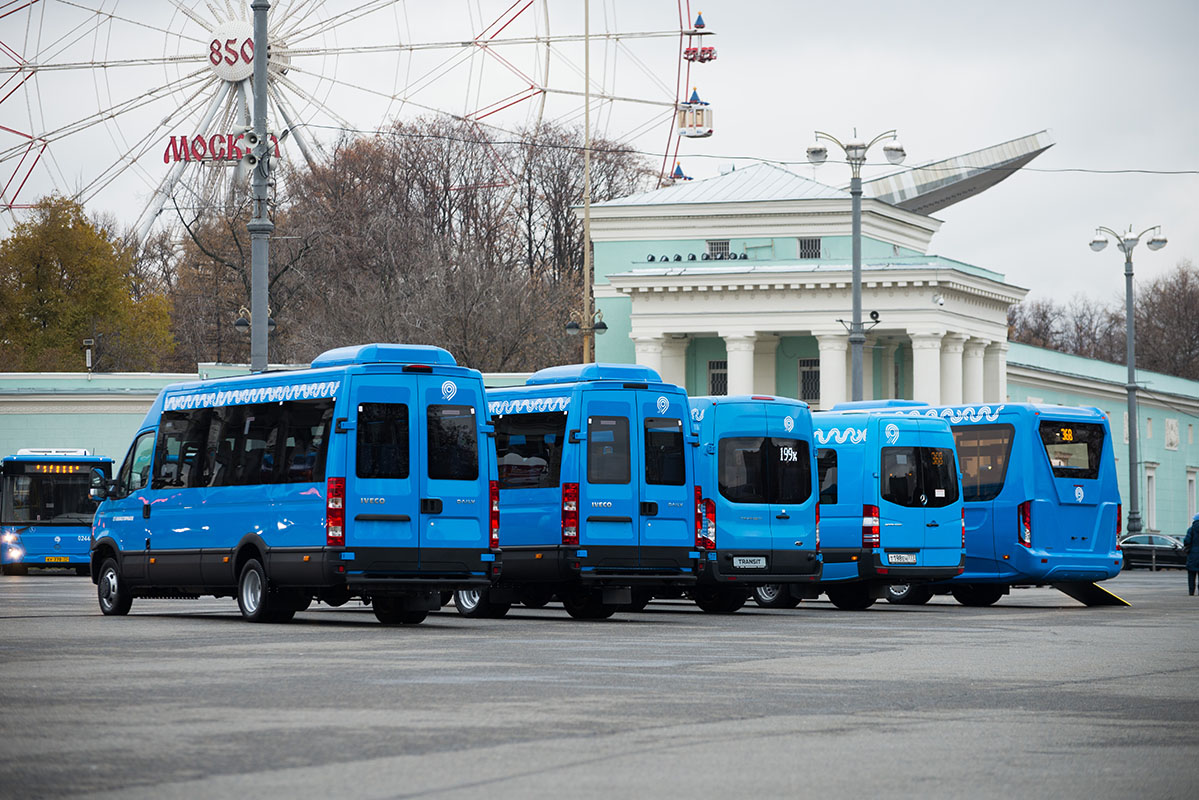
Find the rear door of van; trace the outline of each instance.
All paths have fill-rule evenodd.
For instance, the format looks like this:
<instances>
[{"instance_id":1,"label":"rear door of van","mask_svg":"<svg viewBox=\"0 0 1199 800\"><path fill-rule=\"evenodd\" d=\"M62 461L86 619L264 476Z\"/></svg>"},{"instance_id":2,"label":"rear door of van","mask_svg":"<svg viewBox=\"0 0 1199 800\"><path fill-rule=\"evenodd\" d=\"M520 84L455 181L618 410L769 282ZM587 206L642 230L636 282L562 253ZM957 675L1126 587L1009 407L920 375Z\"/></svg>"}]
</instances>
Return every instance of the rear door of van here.
<instances>
[{"instance_id":1,"label":"rear door of van","mask_svg":"<svg viewBox=\"0 0 1199 800\"><path fill-rule=\"evenodd\" d=\"M1083 554L1110 552L1115 529L1114 510L1115 489L1105 485L1106 472L1114 477L1109 430L1100 417L1085 420L1051 419L1040 416L1034 435L1042 454L1034 454L1039 472L1048 474L1037 479L1037 485L1043 486L1047 477L1052 486L1051 492L1039 492L1032 504L1033 546L1037 549Z\"/></svg>"},{"instance_id":2,"label":"rear door of van","mask_svg":"<svg viewBox=\"0 0 1199 800\"><path fill-rule=\"evenodd\" d=\"M643 479L640 483L638 540L641 567L675 567L686 566L679 556L679 548L694 548L694 491L693 456L688 439L690 424L686 395L637 389L636 394L640 420L638 435Z\"/></svg>"},{"instance_id":3,"label":"rear door of van","mask_svg":"<svg viewBox=\"0 0 1199 800\"><path fill-rule=\"evenodd\" d=\"M715 403L716 458L712 462L717 473L715 483L717 497L713 499L721 505L716 516L718 522L717 545L720 549L740 549L762 551L762 557L750 555L741 556L733 567L767 569L766 556L773 550L772 515L765 484L763 449L768 449L767 420L763 403Z\"/></svg>"},{"instance_id":4,"label":"rear door of van","mask_svg":"<svg viewBox=\"0 0 1199 800\"><path fill-rule=\"evenodd\" d=\"M1016 439L1016 428L1009 417L1002 417L1000 421L977 424L954 424L953 430L962 478L967 541L966 562L967 574L997 574L996 538L1001 534L1010 535L1010 542L1014 542L1015 508L1008 508L1012 523L997 526L999 498L1009 477L1009 467L1019 456ZM1020 467L1012 467L1010 474L1018 484Z\"/></svg>"},{"instance_id":5,"label":"rear door of van","mask_svg":"<svg viewBox=\"0 0 1199 800\"><path fill-rule=\"evenodd\" d=\"M604 547L604 557L590 561L597 567L628 567L637 565L639 536L641 461L632 454L639 453L640 426L637 422L637 391L597 388L584 388L580 393L586 440L579 448L581 462L579 470L579 548Z\"/></svg>"},{"instance_id":6,"label":"rear door of van","mask_svg":"<svg viewBox=\"0 0 1199 800\"><path fill-rule=\"evenodd\" d=\"M927 498L923 495L920 451L921 441L921 427L917 418L897 416L871 420L873 439L879 446L876 457L867 456L867 473L872 472L869 461L877 459L879 463L879 501L880 544L883 550L883 565L912 566L921 563L920 553L925 544Z\"/></svg>"},{"instance_id":7,"label":"rear door of van","mask_svg":"<svg viewBox=\"0 0 1199 800\"><path fill-rule=\"evenodd\" d=\"M773 485L767 495L773 500L768 510L772 549L776 555L775 560L786 563L790 560L785 555L801 549L815 549L815 512L810 503L813 492L813 459L811 431L807 424L800 424L807 419L794 408L772 403L763 403L767 426L771 439L768 456L772 461L770 475Z\"/></svg>"}]
</instances>

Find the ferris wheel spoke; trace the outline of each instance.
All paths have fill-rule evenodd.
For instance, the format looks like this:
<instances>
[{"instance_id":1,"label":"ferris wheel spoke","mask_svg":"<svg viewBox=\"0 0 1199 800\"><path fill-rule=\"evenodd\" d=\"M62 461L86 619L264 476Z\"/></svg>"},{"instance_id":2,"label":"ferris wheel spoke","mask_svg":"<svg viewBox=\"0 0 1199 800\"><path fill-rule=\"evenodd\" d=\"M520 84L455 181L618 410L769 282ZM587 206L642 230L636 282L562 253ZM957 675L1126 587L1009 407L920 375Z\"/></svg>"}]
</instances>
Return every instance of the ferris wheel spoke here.
<instances>
[{"instance_id":1,"label":"ferris wheel spoke","mask_svg":"<svg viewBox=\"0 0 1199 800\"><path fill-rule=\"evenodd\" d=\"M614 102L675 108L675 102L614 95L602 92L592 91L590 95L593 102ZM547 94L580 97L585 97L584 91L550 88L543 89Z\"/></svg>"},{"instance_id":2,"label":"ferris wheel spoke","mask_svg":"<svg viewBox=\"0 0 1199 800\"><path fill-rule=\"evenodd\" d=\"M464 48L464 41L443 41L412 43L394 43L378 45L351 45L324 47L298 47L290 45L283 51L290 57L320 57L332 55L364 55L435 50L469 51L470 47ZM581 35L561 35L552 37L532 36L493 39L482 42L470 42L474 46L489 48L521 47L583 43L585 37ZM648 39L678 37L678 31L650 31L637 33L596 33L590 37L592 41L622 41L626 39Z\"/></svg>"},{"instance_id":3,"label":"ferris wheel spoke","mask_svg":"<svg viewBox=\"0 0 1199 800\"><path fill-rule=\"evenodd\" d=\"M285 97L274 87L268 85L268 94L282 117L288 130L295 139L304 158L310 169L316 169L317 165L307 141L307 135L297 127L294 121L294 112L290 109Z\"/></svg>"},{"instance_id":4,"label":"ferris wheel spoke","mask_svg":"<svg viewBox=\"0 0 1199 800\"><path fill-rule=\"evenodd\" d=\"M345 24L361 19L389 6L393 5L393 0L374 0L365 3L357 9L334 18L318 21L306 27L297 27L284 31L280 38L301 41L326 34Z\"/></svg>"},{"instance_id":5,"label":"ferris wheel spoke","mask_svg":"<svg viewBox=\"0 0 1199 800\"><path fill-rule=\"evenodd\" d=\"M103 66L106 70L125 67L154 66L171 64L206 63L205 57L200 55L179 55L157 57L104 61ZM0 67L0 77L10 74L25 72L49 72L79 70L96 70L97 62L87 61L47 63L43 62L27 65Z\"/></svg>"},{"instance_id":6,"label":"ferris wheel spoke","mask_svg":"<svg viewBox=\"0 0 1199 800\"><path fill-rule=\"evenodd\" d=\"M322 0L299 0L284 9L278 20L277 29L281 31L280 38L285 38L291 35L293 31L300 27L320 6Z\"/></svg>"},{"instance_id":7,"label":"ferris wheel spoke","mask_svg":"<svg viewBox=\"0 0 1199 800\"><path fill-rule=\"evenodd\" d=\"M653 70L629 48L622 42L618 40L616 43L617 50L623 53L635 64L638 66L642 74L658 86L662 91L664 96L670 97L674 100L677 99L677 91L671 89L668 84L661 80Z\"/></svg>"},{"instance_id":8,"label":"ferris wheel spoke","mask_svg":"<svg viewBox=\"0 0 1199 800\"><path fill-rule=\"evenodd\" d=\"M200 44L203 44L203 40L182 34L129 17L123 17L103 10L70 0L57 0L60 4L77 8L90 12L98 18L97 26L106 22L115 21L125 23L137 27Z\"/></svg>"},{"instance_id":9,"label":"ferris wheel spoke","mask_svg":"<svg viewBox=\"0 0 1199 800\"><path fill-rule=\"evenodd\" d=\"M178 0L172 0L172 4L176 10L192 21L206 31L211 30L214 24L212 20L206 20L198 14L189 6Z\"/></svg>"},{"instance_id":10,"label":"ferris wheel spoke","mask_svg":"<svg viewBox=\"0 0 1199 800\"><path fill-rule=\"evenodd\" d=\"M275 80L294 94L322 111L347 130L353 130L354 126L330 108L324 102L285 75L276 75ZM340 83L346 86L354 86L347 82L335 80L331 83Z\"/></svg>"}]
</instances>

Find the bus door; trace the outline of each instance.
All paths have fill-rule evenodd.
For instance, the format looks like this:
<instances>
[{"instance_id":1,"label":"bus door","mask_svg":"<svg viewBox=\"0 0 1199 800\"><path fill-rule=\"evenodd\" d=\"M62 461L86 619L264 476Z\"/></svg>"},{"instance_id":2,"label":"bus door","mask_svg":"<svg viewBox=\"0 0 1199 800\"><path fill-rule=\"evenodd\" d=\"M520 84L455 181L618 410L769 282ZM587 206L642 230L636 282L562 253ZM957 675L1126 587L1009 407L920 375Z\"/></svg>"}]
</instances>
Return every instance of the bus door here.
<instances>
[{"instance_id":1,"label":"bus door","mask_svg":"<svg viewBox=\"0 0 1199 800\"><path fill-rule=\"evenodd\" d=\"M1106 428L1100 421L1090 422L1042 420L1038 426L1039 439L1049 463L1055 495L1052 500L1041 499L1032 503L1032 546L1037 549L1062 550L1080 552L1109 551L1113 528L1100 525L1103 514L1099 513L1103 483L1101 478L1105 448Z\"/></svg>"},{"instance_id":2,"label":"bus door","mask_svg":"<svg viewBox=\"0 0 1199 800\"><path fill-rule=\"evenodd\" d=\"M419 568L419 494L419 475L422 463L418 452L419 404L415 389L416 381L407 375L393 374L354 375L351 379L348 413L349 436L345 467L340 473L345 476L345 544L347 548L394 548L386 560L391 570L415 570ZM336 478L340 472L330 469L329 477ZM353 570L352 561L347 561L347 569Z\"/></svg>"},{"instance_id":3,"label":"bus door","mask_svg":"<svg viewBox=\"0 0 1199 800\"><path fill-rule=\"evenodd\" d=\"M478 554L489 549L489 476L483 448L494 446L479 435L485 407L482 382L422 374L417 376L420 399L419 494L421 565L423 570L466 571L469 555L477 564Z\"/></svg>"},{"instance_id":4,"label":"bus door","mask_svg":"<svg viewBox=\"0 0 1199 800\"><path fill-rule=\"evenodd\" d=\"M961 474L966 525L966 571L970 573L996 573L996 540L1001 532L1010 532L1015 526L998 524L997 518L1000 502L998 498L1004 487L1012 454L1015 429L1011 423L990 423L986 424L967 424L952 426ZM1015 519L1015 510L1009 507L1008 513Z\"/></svg>"},{"instance_id":5,"label":"bus door","mask_svg":"<svg viewBox=\"0 0 1199 800\"><path fill-rule=\"evenodd\" d=\"M695 518L694 477L692 473L693 456L686 435L690 425L689 408L684 394L636 390L640 422L636 436L642 456L642 479L640 483L638 540L641 567L679 567L678 548L693 549L695 544L694 523ZM670 553L656 548L672 548Z\"/></svg>"},{"instance_id":6,"label":"bus door","mask_svg":"<svg viewBox=\"0 0 1199 800\"><path fill-rule=\"evenodd\" d=\"M959 563L962 538L962 507L959 488L959 473L952 435L945 424L939 421L918 418L923 435L923 445L919 450L922 471L921 487L925 508L925 548L949 549L957 551L953 559L954 564Z\"/></svg>"},{"instance_id":7,"label":"bus door","mask_svg":"<svg viewBox=\"0 0 1199 800\"><path fill-rule=\"evenodd\" d=\"M815 550L815 513L810 504L813 488L812 459L812 442L807 437L810 429L805 425L801 437L800 423L803 418L792 408L765 402L765 412L770 440L766 455L770 462L767 474L770 482L767 495L771 502L768 511L772 551L785 562L789 561L784 554L801 549ZM807 510L801 512L801 505Z\"/></svg>"},{"instance_id":8,"label":"bus door","mask_svg":"<svg viewBox=\"0 0 1199 800\"><path fill-rule=\"evenodd\" d=\"M883 563L897 566L922 564L920 554L925 544L927 524L937 521L926 518L928 498L923 489L920 425L915 417L896 417L872 421L874 441L881 442L879 482L879 507L880 545L884 550Z\"/></svg>"},{"instance_id":9,"label":"bus door","mask_svg":"<svg viewBox=\"0 0 1199 800\"><path fill-rule=\"evenodd\" d=\"M614 389L587 389L581 392L586 441L579 449L579 547L603 547L603 556L590 562L596 566L629 567L638 563L640 505L641 459L633 457L640 435L635 406L637 395L634 391Z\"/></svg>"},{"instance_id":10,"label":"bus door","mask_svg":"<svg viewBox=\"0 0 1199 800\"><path fill-rule=\"evenodd\" d=\"M97 526L100 536L106 531L116 541L120 551L120 568L122 577L142 582L146 577L147 551L150 547L150 493L151 465L154 453L156 430L150 430L137 435L117 475L116 494L103 504L104 512Z\"/></svg>"}]
</instances>

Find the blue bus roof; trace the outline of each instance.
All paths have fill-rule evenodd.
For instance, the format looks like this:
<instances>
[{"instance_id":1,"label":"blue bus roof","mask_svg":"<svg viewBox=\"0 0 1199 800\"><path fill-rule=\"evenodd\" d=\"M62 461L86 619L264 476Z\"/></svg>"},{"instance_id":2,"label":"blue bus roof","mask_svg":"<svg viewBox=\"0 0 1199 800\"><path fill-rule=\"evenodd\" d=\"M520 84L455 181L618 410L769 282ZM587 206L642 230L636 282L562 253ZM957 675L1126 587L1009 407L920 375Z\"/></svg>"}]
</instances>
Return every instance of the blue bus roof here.
<instances>
[{"instance_id":1,"label":"blue bus roof","mask_svg":"<svg viewBox=\"0 0 1199 800\"><path fill-rule=\"evenodd\" d=\"M312 369L359 364L384 363L421 364L444 366L456 366L457 362L447 350L436 346L377 343L337 348L324 352L311 362Z\"/></svg>"},{"instance_id":2,"label":"blue bus roof","mask_svg":"<svg viewBox=\"0 0 1199 800\"><path fill-rule=\"evenodd\" d=\"M761 402L776 402L794 407L811 408L807 402L793 398L765 395L709 395L688 397L690 401L704 401L714 405L736 403Z\"/></svg>"},{"instance_id":3,"label":"blue bus roof","mask_svg":"<svg viewBox=\"0 0 1199 800\"><path fill-rule=\"evenodd\" d=\"M565 365L546 368L538 371L527 379L526 385L531 386L605 380L644 383L663 383L659 373L652 369L644 366L633 364L592 363Z\"/></svg>"},{"instance_id":4,"label":"blue bus roof","mask_svg":"<svg viewBox=\"0 0 1199 800\"><path fill-rule=\"evenodd\" d=\"M17 454L6 456L1 460L5 463L29 463L33 462L44 463L72 462L77 463L111 463L112 459L106 456L84 455L52 454L41 455L37 454Z\"/></svg>"},{"instance_id":5,"label":"blue bus roof","mask_svg":"<svg viewBox=\"0 0 1199 800\"><path fill-rule=\"evenodd\" d=\"M928 402L899 399L884 399L878 400L847 401L835 404L829 411L840 412L860 410L882 410L898 408L919 407L929 407Z\"/></svg>"}]
</instances>

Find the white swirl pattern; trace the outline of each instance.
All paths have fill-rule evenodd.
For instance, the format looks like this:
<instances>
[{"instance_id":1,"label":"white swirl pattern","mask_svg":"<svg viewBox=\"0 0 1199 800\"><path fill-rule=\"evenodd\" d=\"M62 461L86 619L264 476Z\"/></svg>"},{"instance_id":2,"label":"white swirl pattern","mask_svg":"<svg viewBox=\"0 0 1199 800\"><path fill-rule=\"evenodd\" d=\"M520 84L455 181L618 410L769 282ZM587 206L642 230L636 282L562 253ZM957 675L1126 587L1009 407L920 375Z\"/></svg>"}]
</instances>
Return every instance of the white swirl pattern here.
<instances>
[{"instance_id":1,"label":"white swirl pattern","mask_svg":"<svg viewBox=\"0 0 1199 800\"><path fill-rule=\"evenodd\" d=\"M896 410L892 412L898 415L937 417L944 418L952 424L992 422L998 421L998 415L1006 405L1001 404L993 408L989 405L951 408L906 411Z\"/></svg>"},{"instance_id":2,"label":"white swirl pattern","mask_svg":"<svg viewBox=\"0 0 1199 800\"><path fill-rule=\"evenodd\" d=\"M550 397L548 398L526 398L507 400L499 400L488 402L488 409L491 414L497 416L516 413L541 413L567 410L569 405L569 397Z\"/></svg>"},{"instance_id":3,"label":"white swirl pattern","mask_svg":"<svg viewBox=\"0 0 1199 800\"><path fill-rule=\"evenodd\" d=\"M839 445L847 443L847 441L852 444L861 444L866 439L866 430L855 428L833 428L826 430L816 429L813 434L819 444L825 445L832 441Z\"/></svg>"},{"instance_id":4,"label":"white swirl pattern","mask_svg":"<svg viewBox=\"0 0 1199 800\"><path fill-rule=\"evenodd\" d=\"M213 391L198 391L167 396L164 401L164 410L168 411L301 400L330 398L335 397L340 386L341 381L327 381L322 382Z\"/></svg>"}]
</instances>

